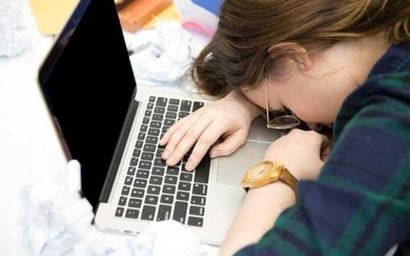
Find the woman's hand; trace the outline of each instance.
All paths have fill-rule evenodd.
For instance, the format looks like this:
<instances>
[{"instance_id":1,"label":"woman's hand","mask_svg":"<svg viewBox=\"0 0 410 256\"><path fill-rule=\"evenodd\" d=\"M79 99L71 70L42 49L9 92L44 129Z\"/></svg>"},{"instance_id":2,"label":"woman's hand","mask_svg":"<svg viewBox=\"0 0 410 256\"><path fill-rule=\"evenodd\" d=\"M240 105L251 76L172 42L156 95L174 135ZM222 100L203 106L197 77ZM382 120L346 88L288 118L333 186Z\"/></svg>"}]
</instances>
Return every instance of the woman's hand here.
<instances>
[{"instance_id":1,"label":"woman's hand","mask_svg":"<svg viewBox=\"0 0 410 256\"><path fill-rule=\"evenodd\" d=\"M190 115L180 120L171 127L164 135L158 143L165 147L162 157L166 162L167 165L174 165L179 162L188 151L193 147L192 151L185 167L188 170L193 170L198 164L211 146L210 157L214 157L228 155L232 153L245 142L252 120L260 113L257 107L247 99L239 92L233 91L225 97L217 101L207 105L199 109ZM223 141L215 146L214 144L222 135Z\"/></svg>"},{"instance_id":2,"label":"woman's hand","mask_svg":"<svg viewBox=\"0 0 410 256\"><path fill-rule=\"evenodd\" d=\"M330 150L330 142L327 137L314 131L305 131L298 129L294 129L286 135L274 141L267 150L264 157L264 160L276 161L284 165L298 180L303 179L316 179L318 176L323 165L324 165L325 159Z\"/></svg>"}]
</instances>

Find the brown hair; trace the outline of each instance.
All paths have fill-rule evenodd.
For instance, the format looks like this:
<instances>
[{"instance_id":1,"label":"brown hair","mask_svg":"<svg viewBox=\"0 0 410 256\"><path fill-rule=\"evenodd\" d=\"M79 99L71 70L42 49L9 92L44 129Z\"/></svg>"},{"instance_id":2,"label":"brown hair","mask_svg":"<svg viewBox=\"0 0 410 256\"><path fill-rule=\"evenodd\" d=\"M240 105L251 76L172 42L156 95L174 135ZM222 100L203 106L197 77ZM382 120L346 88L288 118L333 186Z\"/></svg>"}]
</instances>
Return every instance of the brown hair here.
<instances>
[{"instance_id":1,"label":"brown hair","mask_svg":"<svg viewBox=\"0 0 410 256\"><path fill-rule=\"evenodd\" d=\"M192 65L191 74L195 82L205 93L215 96L222 96L234 89L244 86L256 86L266 77L268 77L283 58L288 57L294 58L296 54L288 49L278 48L268 53L269 47L281 42L295 42L309 50L318 49L324 49L344 40L353 40L384 32L390 43L397 43L409 39L410 35L409 23L410 9L409 0L311 0L307 1L295 0L225 0L221 7L218 28L209 44L202 51Z\"/></svg>"}]
</instances>

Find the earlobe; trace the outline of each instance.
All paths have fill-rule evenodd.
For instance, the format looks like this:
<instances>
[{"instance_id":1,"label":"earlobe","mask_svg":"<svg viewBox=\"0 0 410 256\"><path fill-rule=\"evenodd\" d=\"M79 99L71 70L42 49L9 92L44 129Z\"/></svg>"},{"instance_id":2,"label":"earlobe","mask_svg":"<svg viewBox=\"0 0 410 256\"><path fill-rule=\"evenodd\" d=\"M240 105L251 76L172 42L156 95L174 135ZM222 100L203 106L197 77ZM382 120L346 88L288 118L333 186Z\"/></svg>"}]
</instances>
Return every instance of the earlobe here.
<instances>
[{"instance_id":1,"label":"earlobe","mask_svg":"<svg viewBox=\"0 0 410 256\"><path fill-rule=\"evenodd\" d=\"M303 70L309 70L312 66L312 62L305 47L304 47L297 43L291 42L283 42L272 45L268 48L268 52L270 56L275 57L273 56L287 55L291 56L290 58L294 61L295 61L299 68Z\"/></svg>"}]
</instances>

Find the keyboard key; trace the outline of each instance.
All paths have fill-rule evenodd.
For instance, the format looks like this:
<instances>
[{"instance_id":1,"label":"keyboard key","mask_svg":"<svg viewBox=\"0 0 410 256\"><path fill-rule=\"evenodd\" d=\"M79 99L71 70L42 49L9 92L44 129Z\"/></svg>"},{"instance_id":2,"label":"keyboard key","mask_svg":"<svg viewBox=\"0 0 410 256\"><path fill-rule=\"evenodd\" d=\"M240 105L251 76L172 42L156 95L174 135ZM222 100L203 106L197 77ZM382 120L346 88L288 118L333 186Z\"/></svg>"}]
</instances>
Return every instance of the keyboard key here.
<instances>
[{"instance_id":1,"label":"keyboard key","mask_svg":"<svg viewBox=\"0 0 410 256\"><path fill-rule=\"evenodd\" d=\"M203 102L199 102L195 101L193 105L193 112L200 108L204 106L204 103Z\"/></svg>"},{"instance_id":2,"label":"keyboard key","mask_svg":"<svg viewBox=\"0 0 410 256\"><path fill-rule=\"evenodd\" d=\"M151 176L150 179L149 183L155 185L161 185L163 180L163 178L159 176Z\"/></svg>"},{"instance_id":3,"label":"keyboard key","mask_svg":"<svg viewBox=\"0 0 410 256\"><path fill-rule=\"evenodd\" d=\"M167 169L167 174L170 175L178 175L179 173L179 167L173 166L168 166Z\"/></svg>"},{"instance_id":4,"label":"keyboard key","mask_svg":"<svg viewBox=\"0 0 410 256\"><path fill-rule=\"evenodd\" d=\"M123 196L121 196L118 203L120 206L125 206L127 201L127 197Z\"/></svg>"},{"instance_id":5,"label":"keyboard key","mask_svg":"<svg viewBox=\"0 0 410 256\"><path fill-rule=\"evenodd\" d=\"M183 112L181 111L178 115L178 119L181 119L189 115L189 113L187 112Z\"/></svg>"},{"instance_id":6,"label":"keyboard key","mask_svg":"<svg viewBox=\"0 0 410 256\"><path fill-rule=\"evenodd\" d=\"M148 126L144 124L142 124L140 130L142 132L146 132L148 128Z\"/></svg>"},{"instance_id":7,"label":"keyboard key","mask_svg":"<svg viewBox=\"0 0 410 256\"><path fill-rule=\"evenodd\" d=\"M165 175L165 181L163 182L170 184L176 184L177 182L177 177L175 176L171 176L167 175L166 177Z\"/></svg>"},{"instance_id":8,"label":"keyboard key","mask_svg":"<svg viewBox=\"0 0 410 256\"><path fill-rule=\"evenodd\" d=\"M178 99L171 98L169 101L169 104L178 105L179 105L180 100Z\"/></svg>"},{"instance_id":9,"label":"keyboard key","mask_svg":"<svg viewBox=\"0 0 410 256\"><path fill-rule=\"evenodd\" d=\"M152 111L150 110L146 110L145 112L145 116L148 117L150 117L152 113Z\"/></svg>"},{"instance_id":10,"label":"keyboard key","mask_svg":"<svg viewBox=\"0 0 410 256\"><path fill-rule=\"evenodd\" d=\"M172 185L164 185L162 191L164 193L170 194L174 194L176 190L176 187Z\"/></svg>"},{"instance_id":11,"label":"keyboard key","mask_svg":"<svg viewBox=\"0 0 410 256\"><path fill-rule=\"evenodd\" d=\"M205 154L205 155L197 167L195 171L195 176L194 180L195 182L204 183L208 183L209 176L210 162L211 158L210 160L209 154Z\"/></svg>"},{"instance_id":12,"label":"keyboard key","mask_svg":"<svg viewBox=\"0 0 410 256\"><path fill-rule=\"evenodd\" d=\"M191 184L186 182L180 182L178 186L178 190L189 191L190 191L191 187Z\"/></svg>"},{"instance_id":13,"label":"keyboard key","mask_svg":"<svg viewBox=\"0 0 410 256\"><path fill-rule=\"evenodd\" d=\"M122 190L121 194L124 195L128 195L130 191L130 187L126 186L125 185L122 189Z\"/></svg>"},{"instance_id":14,"label":"keyboard key","mask_svg":"<svg viewBox=\"0 0 410 256\"><path fill-rule=\"evenodd\" d=\"M142 204L142 200L141 199L131 198L130 199L128 205L128 207L136 208L140 208Z\"/></svg>"},{"instance_id":15,"label":"keyboard key","mask_svg":"<svg viewBox=\"0 0 410 256\"><path fill-rule=\"evenodd\" d=\"M147 136L146 141L145 139L146 143L154 144L157 144L158 140L158 138L153 136Z\"/></svg>"},{"instance_id":16,"label":"keyboard key","mask_svg":"<svg viewBox=\"0 0 410 256\"><path fill-rule=\"evenodd\" d=\"M169 195L165 194L161 196L161 203L172 204L174 199L174 196L173 195Z\"/></svg>"},{"instance_id":17,"label":"keyboard key","mask_svg":"<svg viewBox=\"0 0 410 256\"><path fill-rule=\"evenodd\" d=\"M167 107L167 111L173 112L177 112L178 110L178 106L176 105L170 105Z\"/></svg>"},{"instance_id":18,"label":"keyboard key","mask_svg":"<svg viewBox=\"0 0 410 256\"><path fill-rule=\"evenodd\" d=\"M203 218L195 217L189 217L188 220L188 225L193 226L202 227L203 225Z\"/></svg>"},{"instance_id":19,"label":"keyboard key","mask_svg":"<svg viewBox=\"0 0 410 256\"><path fill-rule=\"evenodd\" d=\"M138 140L144 140L145 138L145 133L144 132L140 132L138 135Z\"/></svg>"},{"instance_id":20,"label":"keyboard key","mask_svg":"<svg viewBox=\"0 0 410 256\"><path fill-rule=\"evenodd\" d=\"M164 121L164 125L167 126L172 126L175 122L175 120L169 119L165 119Z\"/></svg>"},{"instance_id":21,"label":"keyboard key","mask_svg":"<svg viewBox=\"0 0 410 256\"><path fill-rule=\"evenodd\" d=\"M157 106L160 106L165 107L167 103L167 98L163 97L158 97L156 103Z\"/></svg>"},{"instance_id":22,"label":"keyboard key","mask_svg":"<svg viewBox=\"0 0 410 256\"><path fill-rule=\"evenodd\" d=\"M153 206L145 205L143 208L142 212L141 219L146 220L154 220L155 212L156 208Z\"/></svg>"},{"instance_id":23,"label":"keyboard key","mask_svg":"<svg viewBox=\"0 0 410 256\"><path fill-rule=\"evenodd\" d=\"M161 158L155 158L154 163L155 167L156 166L166 167L164 166L166 165L164 160Z\"/></svg>"},{"instance_id":24,"label":"keyboard key","mask_svg":"<svg viewBox=\"0 0 410 256\"><path fill-rule=\"evenodd\" d=\"M165 117L161 114L155 114L152 116L152 120L158 121L162 121L164 118Z\"/></svg>"},{"instance_id":25,"label":"keyboard key","mask_svg":"<svg viewBox=\"0 0 410 256\"><path fill-rule=\"evenodd\" d=\"M131 167L128 168L127 175L129 175L134 176L135 174L136 168L131 166Z\"/></svg>"},{"instance_id":26,"label":"keyboard key","mask_svg":"<svg viewBox=\"0 0 410 256\"><path fill-rule=\"evenodd\" d=\"M151 195L147 195L145 198L145 199L144 203L147 204L156 205L158 202L158 196Z\"/></svg>"},{"instance_id":27,"label":"keyboard key","mask_svg":"<svg viewBox=\"0 0 410 256\"><path fill-rule=\"evenodd\" d=\"M134 187L140 187L145 188L147 185L147 180L139 179L135 179L134 183Z\"/></svg>"},{"instance_id":28,"label":"keyboard key","mask_svg":"<svg viewBox=\"0 0 410 256\"><path fill-rule=\"evenodd\" d=\"M146 152L155 152L156 148L156 145L154 144L145 144L143 150Z\"/></svg>"},{"instance_id":29,"label":"keyboard key","mask_svg":"<svg viewBox=\"0 0 410 256\"><path fill-rule=\"evenodd\" d=\"M161 122L156 121L152 121L150 124L150 127L153 128L161 128L162 124L161 126Z\"/></svg>"},{"instance_id":30,"label":"keyboard key","mask_svg":"<svg viewBox=\"0 0 410 256\"><path fill-rule=\"evenodd\" d=\"M141 149L136 149L138 148L134 149L133 153L133 157L139 158L137 157L139 157L141 153Z\"/></svg>"},{"instance_id":31,"label":"keyboard key","mask_svg":"<svg viewBox=\"0 0 410 256\"><path fill-rule=\"evenodd\" d=\"M144 141L138 140L136 143L135 148L142 148L143 142Z\"/></svg>"},{"instance_id":32,"label":"keyboard key","mask_svg":"<svg viewBox=\"0 0 410 256\"><path fill-rule=\"evenodd\" d=\"M126 185L132 185L133 177L129 176L126 176L124 183Z\"/></svg>"},{"instance_id":33,"label":"keyboard key","mask_svg":"<svg viewBox=\"0 0 410 256\"><path fill-rule=\"evenodd\" d=\"M204 207L196 206L191 206L189 210L189 214L192 215L204 216L205 209Z\"/></svg>"},{"instance_id":34,"label":"keyboard key","mask_svg":"<svg viewBox=\"0 0 410 256\"><path fill-rule=\"evenodd\" d=\"M148 161L153 160L154 156L154 154L149 152L143 152L141 156L142 161L143 160L147 160Z\"/></svg>"},{"instance_id":35,"label":"keyboard key","mask_svg":"<svg viewBox=\"0 0 410 256\"><path fill-rule=\"evenodd\" d=\"M177 115L176 113L172 112L167 112L165 116L166 119L176 119Z\"/></svg>"},{"instance_id":36,"label":"keyboard key","mask_svg":"<svg viewBox=\"0 0 410 256\"><path fill-rule=\"evenodd\" d=\"M149 98L149 102L155 102L156 97L154 96L150 96Z\"/></svg>"},{"instance_id":37,"label":"keyboard key","mask_svg":"<svg viewBox=\"0 0 410 256\"><path fill-rule=\"evenodd\" d=\"M139 168L144 169L150 169L152 164L150 163L152 162L145 161L141 161L138 166Z\"/></svg>"},{"instance_id":38,"label":"keyboard key","mask_svg":"<svg viewBox=\"0 0 410 256\"><path fill-rule=\"evenodd\" d=\"M182 100L181 103L180 107L180 111L190 112L192 103L191 101L187 100Z\"/></svg>"},{"instance_id":39,"label":"keyboard key","mask_svg":"<svg viewBox=\"0 0 410 256\"><path fill-rule=\"evenodd\" d=\"M138 159L134 157L132 157L130 161L130 165L133 166L137 166L138 164Z\"/></svg>"},{"instance_id":40,"label":"keyboard key","mask_svg":"<svg viewBox=\"0 0 410 256\"><path fill-rule=\"evenodd\" d=\"M124 212L124 208L119 207L116 209L115 216L119 217L123 217L122 216Z\"/></svg>"},{"instance_id":41,"label":"keyboard key","mask_svg":"<svg viewBox=\"0 0 410 256\"><path fill-rule=\"evenodd\" d=\"M127 209L125 217L130 218L134 218L134 219L138 218L139 212L138 210L131 209Z\"/></svg>"},{"instance_id":42,"label":"keyboard key","mask_svg":"<svg viewBox=\"0 0 410 256\"><path fill-rule=\"evenodd\" d=\"M145 170L138 170L136 176L136 177L146 179L148 179L149 175L149 171Z\"/></svg>"},{"instance_id":43,"label":"keyboard key","mask_svg":"<svg viewBox=\"0 0 410 256\"><path fill-rule=\"evenodd\" d=\"M207 193L207 185L203 184L195 183L193 186L193 188L192 193L198 195L206 195Z\"/></svg>"},{"instance_id":44,"label":"keyboard key","mask_svg":"<svg viewBox=\"0 0 410 256\"><path fill-rule=\"evenodd\" d=\"M183 224L185 224L188 203L184 202L177 201L175 204L175 207L172 219L173 219Z\"/></svg>"},{"instance_id":45,"label":"keyboard key","mask_svg":"<svg viewBox=\"0 0 410 256\"><path fill-rule=\"evenodd\" d=\"M148 187L147 193L148 192L150 194L152 194L159 195L160 191L161 188L159 186L155 186L151 185L149 186Z\"/></svg>"},{"instance_id":46,"label":"keyboard key","mask_svg":"<svg viewBox=\"0 0 410 256\"><path fill-rule=\"evenodd\" d=\"M185 181L192 181L193 175L193 174L188 172L182 171L184 172L181 172L180 176L180 180ZM195 186L194 187L195 189Z\"/></svg>"},{"instance_id":47,"label":"keyboard key","mask_svg":"<svg viewBox=\"0 0 410 256\"><path fill-rule=\"evenodd\" d=\"M156 175L163 176L165 172L165 168L164 167L160 167L154 166L151 171L153 175Z\"/></svg>"},{"instance_id":48,"label":"keyboard key","mask_svg":"<svg viewBox=\"0 0 410 256\"><path fill-rule=\"evenodd\" d=\"M200 205L205 205L206 199L205 197L196 196L192 196L191 199L191 204Z\"/></svg>"},{"instance_id":49,"label":"keyboard key","mask_svg":"<svg viewBox=\"0 0 410 256\"><path fill-rule=\"evenodd\" d=\"M189 199L189 193L187 192L183 192L179 191L177 194L177 200L186 201L190 200Z\"/></svg>"},{"instance_id":50,"label":"keyboard key","mask_svg":"<svg viewBox=\"0 0 410 256\"><path fill-rule=\"evenodd\" d=\"M157 217L157 221L167 220L170 219L172 208L170 205L160 205L159 208Z\"/></svg>"},{"instance_id":51,"label":"keyboard key","mask_svg":"<svg viewBox=\"0 0 410 256\"><path fill-rule=\"evenodd\" d=\"M134 189L136 188L132 189L131 193L131 197L143 198L142 197L144 196L145 190L141 189Z\"/></svg>"},{"instance_id":52,"label":"keyboard key","mask_svg":"<svg viewBox=\"0 0 410 256\"><path fill-rule=\"evenodd\" d=\"M165 108L163 107L155 107L154 112L154 113L159 114L164 114L165 112Z\"/></svg>"}]
</instances>

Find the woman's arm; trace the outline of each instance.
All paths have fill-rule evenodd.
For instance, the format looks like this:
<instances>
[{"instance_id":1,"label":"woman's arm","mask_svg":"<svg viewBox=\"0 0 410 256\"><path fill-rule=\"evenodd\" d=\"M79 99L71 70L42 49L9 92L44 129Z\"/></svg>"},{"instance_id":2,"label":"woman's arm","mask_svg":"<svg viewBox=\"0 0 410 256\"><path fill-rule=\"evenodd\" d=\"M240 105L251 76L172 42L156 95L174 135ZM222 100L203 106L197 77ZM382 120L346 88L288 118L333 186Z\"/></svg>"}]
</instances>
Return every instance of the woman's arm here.
<instances>
[{"instance_id":1,"label":"woman's arm","mask_svg":"<svg viewBox=\"0 0 410 256\"><path fill-rule=\"evenodd\" d=\"M261 187L249 190L241 207L221 248L220 255L231 255L239 249L251 244L257 243L266 232L273 227L279 215L286 209L295 204L296 200L295 192L287 185L281 182L276 182ZM294 129L287 135L282 137L275 141L268 149L263 159L282 163L298 180L303 179L315 179L318 175L321 168L324 164L321 157L322 145L327 143L327 138L322 135L312 131L305 131Z\"/></svg>"}]
</instances>

